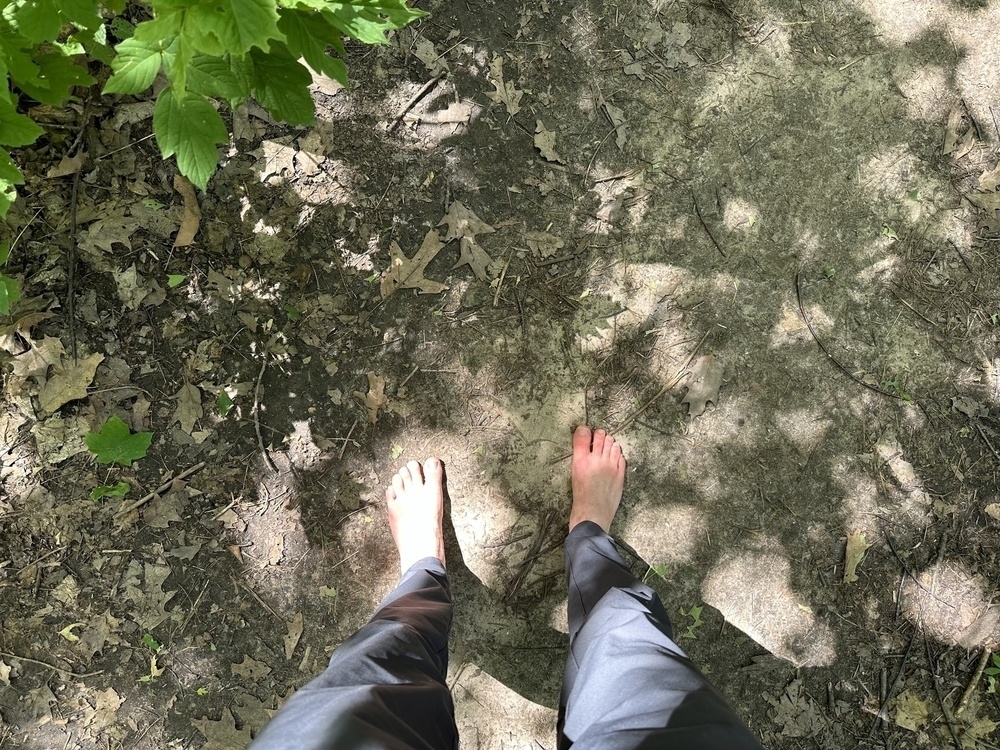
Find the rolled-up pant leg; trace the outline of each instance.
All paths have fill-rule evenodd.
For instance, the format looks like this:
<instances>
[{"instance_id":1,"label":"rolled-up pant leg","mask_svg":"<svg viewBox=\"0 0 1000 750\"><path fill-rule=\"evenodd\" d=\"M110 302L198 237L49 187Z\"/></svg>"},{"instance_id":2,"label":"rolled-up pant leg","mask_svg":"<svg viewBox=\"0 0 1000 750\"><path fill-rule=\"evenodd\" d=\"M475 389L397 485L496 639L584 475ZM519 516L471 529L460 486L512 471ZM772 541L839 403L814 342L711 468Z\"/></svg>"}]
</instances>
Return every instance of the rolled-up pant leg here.
<instances>
[{"instance_id":1,"label":"rolled-up pant leg","mask_svg":"<svg viewBox=\"0 0 1000 750\"><path fill-rule=\"evenodd\" d=\"M760 750L761 745L673 639L671 625L658 595L631 574L614 547L611 537L593 522L581 522L568 534L565 547L569 592L568 614L570 645L559 712L559 746L561 750L633 750L639 748L698 750Z\"/></svg>"},{"instance_id":2,"label":"rolled-up pant leg","mask_svg":"<svg viewBox=\"0 0 1000 750\"><path fill-rule=\"evenodd\" d=\"M325 672L298 691L277 713L251 745L252 750L455 750L458 741L452 699L446 684L448 635L453 617L448 578L442 564L434 558L424 558L406 571L396 589L382 602L372 619L335 651Z\"/></svg>"}]
</instances>

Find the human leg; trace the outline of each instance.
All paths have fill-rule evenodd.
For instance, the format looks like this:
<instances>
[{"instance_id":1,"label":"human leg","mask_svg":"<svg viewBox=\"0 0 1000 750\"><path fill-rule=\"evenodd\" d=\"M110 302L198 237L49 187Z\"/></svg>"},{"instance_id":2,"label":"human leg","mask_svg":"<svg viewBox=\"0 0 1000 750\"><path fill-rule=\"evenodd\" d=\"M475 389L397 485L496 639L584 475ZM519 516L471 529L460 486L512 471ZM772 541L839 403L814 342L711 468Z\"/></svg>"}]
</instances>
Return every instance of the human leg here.
<instances>
[{"instance_id":1,"label":"human leg","mask_svg":"<svg viewBox=\"0 0 1000 750\"><path fill-rule=\"evenodd\" d=\"M668 616L656 592L633 577L621 558L607 532L620 500L625 468L620 448L606 433L583 428L574 434L573 509L566 551L569 598L570 650L560 702L559 748L629 750L636 748L723 748L729 750L761 747L722 697L673 640Z\"/></svg>"},{"instance_id":2,"label":"human leg","mask_svg":"<svg viewBox=\"0 0 1000 750\"><path fill-rule=\"evenodd\" d=\"M253 742L252 750L369 750L451 750L458 746L452 699L446 684L448 635L453 614L441 536L441 521L443 510L442 468L439 460L430 458L423 467L413 461L396 475L386 495L390 526L399 551L403 576L395 589L380 605L372 619L335 651L325 672L297 692L273 718Z\"/></svg>"}]
</instances>

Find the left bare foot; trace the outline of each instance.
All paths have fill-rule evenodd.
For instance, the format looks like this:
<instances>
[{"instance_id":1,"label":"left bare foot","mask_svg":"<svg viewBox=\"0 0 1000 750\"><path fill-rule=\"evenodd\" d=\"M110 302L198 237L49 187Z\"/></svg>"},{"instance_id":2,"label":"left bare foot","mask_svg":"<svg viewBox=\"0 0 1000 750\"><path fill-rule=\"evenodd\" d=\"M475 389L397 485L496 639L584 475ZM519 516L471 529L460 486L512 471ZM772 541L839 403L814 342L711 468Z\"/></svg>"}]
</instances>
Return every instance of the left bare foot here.
<instances>
[{"instance_id":1,"label":"left bare foot","mask_svg":"<svg viewBox=\"0 0 1000 750\"><path fill-rule=\"evenodd\" d=\"M400 557L401 572L405 572L416 562L427 557L434 557L444 564L445 558L442 527L444 502L443 489L443 467L439 458L431 457L425 461L423 467L416 461L410 461L393 476L390 487L386 491L389 526Z\"/></svg>"}]
</instances>

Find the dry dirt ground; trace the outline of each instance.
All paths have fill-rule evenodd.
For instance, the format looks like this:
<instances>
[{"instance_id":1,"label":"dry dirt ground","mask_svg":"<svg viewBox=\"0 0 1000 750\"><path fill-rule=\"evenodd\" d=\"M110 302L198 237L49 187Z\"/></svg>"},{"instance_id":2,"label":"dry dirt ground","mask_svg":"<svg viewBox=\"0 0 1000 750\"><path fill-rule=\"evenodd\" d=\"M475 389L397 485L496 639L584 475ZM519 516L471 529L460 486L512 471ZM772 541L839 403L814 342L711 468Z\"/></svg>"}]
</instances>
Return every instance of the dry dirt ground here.
<instances>
[{"instance_id":1,"label":"dry dirt ground","mask_svg":"<svg viewBox=\"0 0 1000 750\"><path fill-rule=\"evenodd\" d=\"M446 461L450 501L449 556L457 607L449 674L464 748L554 748L555 709L566 644L561 554L568 503L569 428L580 420L617 429L631 463L616 532L637 572L661 592L681 640L769 748L995 747L1000 711L986 660L998 645L1000 406L1000 83L1000 1L877 0L527 3L431 2L429 17L380 48L352 49L350 90L318 81L316 127L290 129L253 108L229 113L235 140L204 194L195 244L171 249L185 204L150 138L150 103L128 99L50 113L49 138L20 157L30 179L5 231L17 245L5 272L22 277L26 295L2 329L4 395L0 434L0 748L242 748L289 693L306 682L394 585L397 566L380 499L394 466L435 453ZM112 415L154 435L148 454L127 469L96 465L82 438ZM73 363L67 274L73 177L47 177L82 129L89 160L79 179L73 314L79 358ZM128 482L126 497L91 500L92 488Z\"/></svg>"}]
</instances>

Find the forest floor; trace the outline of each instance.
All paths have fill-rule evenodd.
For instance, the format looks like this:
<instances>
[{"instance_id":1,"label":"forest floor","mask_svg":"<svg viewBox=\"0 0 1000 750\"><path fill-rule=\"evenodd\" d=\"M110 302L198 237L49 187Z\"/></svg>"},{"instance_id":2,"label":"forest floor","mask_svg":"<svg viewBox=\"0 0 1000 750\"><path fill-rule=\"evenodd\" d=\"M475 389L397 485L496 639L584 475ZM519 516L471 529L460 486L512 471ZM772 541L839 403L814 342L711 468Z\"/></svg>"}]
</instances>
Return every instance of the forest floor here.
<instances>
[{"instance_id":1,"label":"forest floor","mask_svg":"<svg viewBox=\"0 0 1000 750\"><path fill-rule=\"evenodd\" d=\"M556 707L567 642L562 552L569 501L567 454L571 427L582 421L616 430L629 461L624 503L613 530L638 574L661 593L683 646L769 748L994 747L1000 712L989 657L999 644L1000 402L1000 1L786 0L461 2L431 2L429 16L378 48L351 49L351 88L316 82L317 125L290 129L254 106L227 113L235 136L206 192L184 198L150 136L151 102L129 98L49 113L49 137L18 156L29 178L5 230L16 246L5 272L22 278L25 292L12 317L0 320L4 391L0 420L0 748L243 748L287 696L323 669L330 652L366 620L399 574L382 502L386 480L402 462L438 454L448 469L449 557L456 614L449 672L463 748L554 748ZM154 436L147 455L125 469L97 465L82 439L112 416ZM58 166L80 132L86 149L73 234L74 164ZM67 268L76 241L72 355ZM91 500L92 489L123 482L127 495ZM172 247L180 225L198 229L192 245Z\"/></svg>"}]
</instances>

